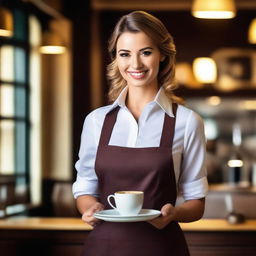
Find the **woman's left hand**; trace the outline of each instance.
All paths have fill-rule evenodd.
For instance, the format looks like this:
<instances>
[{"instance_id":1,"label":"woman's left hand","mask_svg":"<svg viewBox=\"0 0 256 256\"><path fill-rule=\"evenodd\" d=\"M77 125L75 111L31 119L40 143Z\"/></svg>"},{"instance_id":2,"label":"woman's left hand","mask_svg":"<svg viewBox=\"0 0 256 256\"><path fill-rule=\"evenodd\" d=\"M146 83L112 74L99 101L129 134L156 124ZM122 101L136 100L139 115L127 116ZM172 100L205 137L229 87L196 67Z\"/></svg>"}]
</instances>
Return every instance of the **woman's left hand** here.
<instances>
[{"instance_id":1,"label":"woman's left hand","mask_svg":"<svg viewBox=\"0 0 256 256\"><path fill-rule=\"evenodd\" d=\"M154 219L147 221L151 224L158 229L162 229L166 226L172 221L174 220L177 213L177 211L175 207L172 204L168 203L169 204L165 204L161 209L161 215L158 217Z\"/></svg>"}]
</instances>

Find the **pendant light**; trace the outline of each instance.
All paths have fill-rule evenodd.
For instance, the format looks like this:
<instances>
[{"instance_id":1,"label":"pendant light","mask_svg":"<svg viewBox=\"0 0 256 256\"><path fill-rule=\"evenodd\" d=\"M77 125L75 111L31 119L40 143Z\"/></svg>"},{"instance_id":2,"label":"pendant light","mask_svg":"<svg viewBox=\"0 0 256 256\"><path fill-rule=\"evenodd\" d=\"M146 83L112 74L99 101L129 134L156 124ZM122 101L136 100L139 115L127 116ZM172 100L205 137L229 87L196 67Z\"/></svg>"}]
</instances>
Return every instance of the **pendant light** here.
<instances>
[{"instance_id":1,"label":"pendant light","mask_svg":"<svg viewBox=\"0 0 256 256\"><path fill-rule=\"evenodd\" d=\"M45 54L62 54L65 52L66 48L60 36L55 32L51 30L44 33L43 32L42 44L40 48L40 53Z\"/></svg>"},{"instance_id":2,"label":"pendant light","mask_svg":"<svg viewBox=\"0 0 256 256\"><path fill-rule=\"evenodd\" d=\"M254 18L250 24L249 27L248 35L248 39L249 43L254 44L256 44L256 18Z\"/></svg>"},{"instance_id":3,"label":"pendant light","mask_svg":"<svg viewBox=\"0 0 256 256\"><path fill-rule=\"evenodd\" d=\"M235 17L236 13L236 9L235 7L234 0L194 0L192 6L192 15L197 18L212 19L229 19Z\"/></svg>"},{"instance_id":4,"label":"pendant light","mask_svg":"<svg viewBox=\"0 0 256 256\"><path fill-rule=\"evenodd\" d=\"M198 82L202 83L203 84L211 84L216 82L217 74L217 69L215 61L211 58L207 57L198 57L200 58L195 58L192 64L192 67L194 75Z\"/></svg>"},{"instance_id":5,"label":"pendant light","mask_svg":"<svg viewBox=\"0 0 256 256\"><path fill-rule=\"evenodd\" d=\"M11 37L13 34L13 19L12 14L8 9L1 7L0 8L0 36L5 37Z\"/></svg>"}]
</instances>

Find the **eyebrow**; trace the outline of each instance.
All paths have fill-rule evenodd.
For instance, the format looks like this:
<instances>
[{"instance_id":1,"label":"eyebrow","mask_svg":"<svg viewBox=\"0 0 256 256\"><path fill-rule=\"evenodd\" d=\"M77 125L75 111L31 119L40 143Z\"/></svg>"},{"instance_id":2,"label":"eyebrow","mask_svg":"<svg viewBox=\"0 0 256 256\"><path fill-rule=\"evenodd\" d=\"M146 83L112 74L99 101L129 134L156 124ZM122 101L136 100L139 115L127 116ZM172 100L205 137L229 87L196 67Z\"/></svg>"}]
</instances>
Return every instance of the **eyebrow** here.
<instances>
[{"instance_id":1,"label":"eyebrow","mask_svg":"<svg viewBox=\"0 0 256 256\"><path fill-rule=\"evenodd\" d=\"M151 47L145 47L139 50L140 52L145 50L149 49L153 50L153 48ZM129 52L130 52L130 50L122 49L121 48L118 52L119 54L120 51Z\"/></svg>"}]
</instances>

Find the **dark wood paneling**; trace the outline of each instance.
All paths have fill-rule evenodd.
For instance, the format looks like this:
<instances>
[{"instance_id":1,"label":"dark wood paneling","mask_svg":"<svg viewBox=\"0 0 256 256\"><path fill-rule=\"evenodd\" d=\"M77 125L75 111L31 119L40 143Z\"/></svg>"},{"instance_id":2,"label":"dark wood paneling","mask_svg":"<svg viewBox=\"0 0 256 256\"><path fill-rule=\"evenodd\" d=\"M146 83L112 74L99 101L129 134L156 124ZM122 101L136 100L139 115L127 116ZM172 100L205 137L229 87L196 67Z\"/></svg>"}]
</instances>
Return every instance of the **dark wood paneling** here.
<instances>
[{"instance_id":1,"label":"dark wood paneling","mask_svg":"<svg viewBox=\"0 0 256 256\"><path fill-rule=\"evenodd\" d=\"M190 248L191 256L239 256L243 255L250 256L254 256L256 249L256 232L251 232L247 231L243 232L227 232L185 232L185 235Z\"/></svg>"},{"instance_id":2,"label":"dark wood paneling","mask_svg":"<svg viewBox=\"0 0 256 256\"><path fill-rule=\"evenodd\" d=\"M89 233L89 231L61 231L39 230L0 230L0 247L1 255L15 256L34 255L40 256L43 255L52 256L50 255L59 256L79 256L82 250L84 240ZM189 245L191 256L255 256L256 246L256 231L251 232L247 231L241 232L184 232Z\"/></svg>"}]
</instances>

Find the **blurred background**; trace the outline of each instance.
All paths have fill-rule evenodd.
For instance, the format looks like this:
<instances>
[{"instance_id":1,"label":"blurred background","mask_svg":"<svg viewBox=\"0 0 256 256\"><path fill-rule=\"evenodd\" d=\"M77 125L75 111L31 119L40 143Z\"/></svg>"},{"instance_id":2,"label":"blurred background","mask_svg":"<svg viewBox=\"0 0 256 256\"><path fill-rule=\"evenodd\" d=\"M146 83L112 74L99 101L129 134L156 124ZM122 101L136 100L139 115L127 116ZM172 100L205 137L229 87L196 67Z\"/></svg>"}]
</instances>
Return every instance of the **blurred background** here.
<instances>
[{"instance_id":1,"label":"blurred background","mask_svg":"<svg viewBox=\"0 0 256 256\"><path fill-rule=\"evenodd\" d=\"M113 28L120 16L134 10L145 10L157 16L166 26L174 38L177 49L176 81L179 85L176 94L184 98L186 105L200 114L204 120L207 140L207 163L210 186L209 199L212 203L207 203L205 217L223 218L235 208L248 218L256 218L256 211L244 203L244 196L255 201L256 181L256 5L256 0L212 1L226 3L228 17L220 16L208 18L204 16L204 8L214 8L219 11L223 7L206 5L206 1L178 0L78 0L74 1L62 0L0 0L0 218L17 214L32 216L77 216L71 192L71 185L77 175L73 165L77 159L83 122L86 115L92 110L107 103L108 85L105 74L105 69L110 60L107 51L108 39Z\"/></svg>"}]
</instances>

